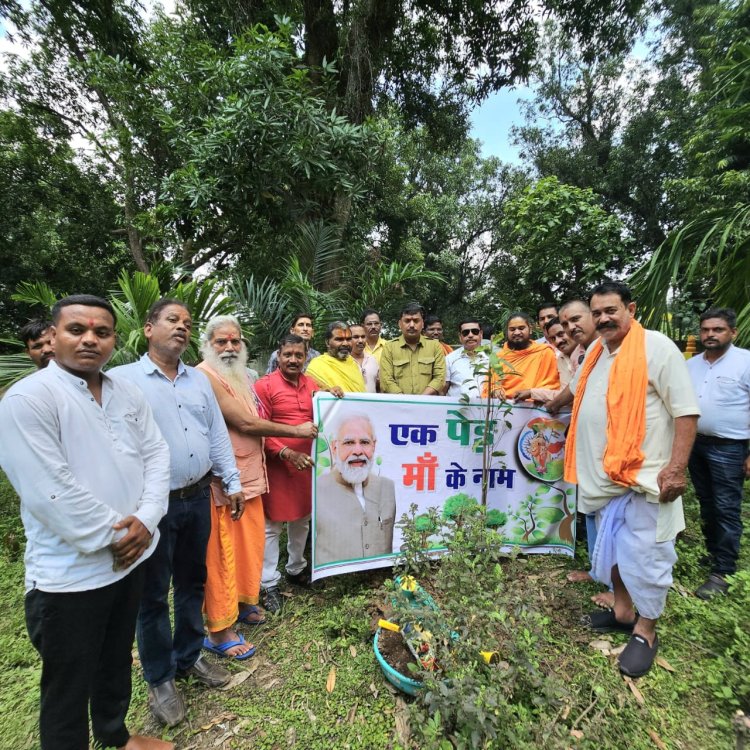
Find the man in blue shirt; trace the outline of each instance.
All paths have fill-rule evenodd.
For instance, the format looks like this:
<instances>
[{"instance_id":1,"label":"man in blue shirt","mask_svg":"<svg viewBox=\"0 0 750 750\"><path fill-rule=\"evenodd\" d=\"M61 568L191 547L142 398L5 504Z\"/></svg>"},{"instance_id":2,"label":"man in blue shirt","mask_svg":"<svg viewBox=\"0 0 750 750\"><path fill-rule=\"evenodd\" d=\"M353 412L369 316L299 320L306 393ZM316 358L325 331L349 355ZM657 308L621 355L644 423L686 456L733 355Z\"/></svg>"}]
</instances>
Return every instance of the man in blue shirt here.
<instances>
[{"instance_id":1,"label":"man in blue shirt","mask_svg":"<svg viewBox=\"0 0 750 750\"><path fill-rule=\"evenodd\" d=\"M696 437L688 466L700 505L703 531L711 565L711 572L706 582L697 589L696 595L704 600L728 591L726 576L735 573L743 528L741 514L744 479L750 476L750 458L747 453L750 436L750 352L736 347L731 343L737 334L735 311L728 308L713 308L700 315L700 339L705 351L687 362L701 410Z\"/></svg>"},{"instance_id":2,"label":"man in blue shirt","mask_svg":"<svg viewBox=\"0 0 750 750\"><path fill-rule=\"evenodd\" d=\"M185 718L184 702L175 685L175 676L192 676L210 687L219 687L230 680L229 671L200 657L204 636L202 612L206 574L206 551L210 530L210 483L212 475L220 477L232 505L234 519L241 516L244 504L238 472L227 429L211 386L205 374L191 367L186 367L180 359L188 345L192 328L190 312L180 300L164 298L156 302L149 312L144 329L149 351L138 362L113 369L112 377L128 379L139 387L150 404L156 421L170 449L171 467L169 505L167 514L158 526L162 536L156 550L146 565L144 591L137 624L137 636L140 658L149 687L149 704L153 714L163 724L174 726ZM170 580L174 587L174 636L170 625L168 600Z\"/></svg>"}]
</instances>

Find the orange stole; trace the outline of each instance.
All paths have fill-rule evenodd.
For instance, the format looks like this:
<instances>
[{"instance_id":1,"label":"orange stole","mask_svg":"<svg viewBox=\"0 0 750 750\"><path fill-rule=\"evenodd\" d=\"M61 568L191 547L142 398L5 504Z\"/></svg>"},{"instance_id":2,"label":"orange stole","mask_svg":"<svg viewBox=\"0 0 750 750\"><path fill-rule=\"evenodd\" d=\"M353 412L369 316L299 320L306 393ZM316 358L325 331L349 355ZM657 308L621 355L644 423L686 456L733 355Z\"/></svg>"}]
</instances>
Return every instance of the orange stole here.
<instances>
[{"instance_id":1,"label":"orange stole","mask_svg":"<svg viewBox=\"0 0 750 750\"><path fill-rule=\"evenodd\" d=\"M648 375L645 342L645 330L638 321L632 320L630 329L623 340L610 370L606 399L607 421L607 445L603 459L604 472L616 483L628 487L635 485L638 473L644 461L644 455L641 448L646 432L646 394L648 383ZM603 351L603 342L599 338L583 363L576 391L565 453L565 481L577 484L576 461L576 438L579 412L588 377Z\"/></svg>"},{"instance_id":2,"label":"orange stole","mask_svg":"<svg viewBox=\"0 0 750 750\"><path fill-rule=\"evenodd\" d=\"M560 388L559 373L557 367L557 361L554 351L549 345L531 342L530 346L522 350L512 350L505 344L497 356L511 365L518 374L510 373L501 378L494 372L491 377L491 388L495 389L499 387L503 388L507 397L511 397L519 391L534 388L542 388L556 390ZM487 385L483 389L483 397L487 396Z\"/></svg>"},{"instance_id":3,"label":"orange stole","mask_svg":"<svg viewBox=\"0 0 750 750\"><path fill-rule=\"evenodd\" d=\"M237 522L231 519L231 507L227 505L216 505L212 496L211 509L211 530L206 554L207 577L205 588L204 610L208 632L216 632L232 626L236 622L239 612L238 603L258 604L265 540L265 519L261 496L246 499L244 514ZM212 482L211 491L213 497L217 489Z\"/></svg>"}]
</instances>

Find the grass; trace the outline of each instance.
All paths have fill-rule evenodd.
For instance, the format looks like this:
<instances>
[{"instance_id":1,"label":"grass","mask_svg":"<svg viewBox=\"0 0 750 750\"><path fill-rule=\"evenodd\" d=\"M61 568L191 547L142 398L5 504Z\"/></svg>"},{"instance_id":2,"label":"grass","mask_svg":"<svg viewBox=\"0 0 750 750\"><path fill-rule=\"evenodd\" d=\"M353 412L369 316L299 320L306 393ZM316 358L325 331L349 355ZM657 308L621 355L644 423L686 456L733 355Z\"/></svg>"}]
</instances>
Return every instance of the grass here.
<instances>
[{"instance_id":1,"label":"grass","mask_svg":"<svg viewBox=\"0 0 750 750\"><path fill-rule=\"evenodd\" d=\"M619 675L614 659L589 646L594 637L579 625L579 617L591 608L588 597L598 589L594 586L567 584L565 572L579 565L558 556L531 556L508 562L507 583L511 599L542 614L544 626L537 650L541 672L565 682L564 703L546 708L534 720L545 722L546 748L622 748L644 750L656 747L723 750L734 746L731 717L740 703L732 691L741 668L727 648L734 627L747 627L748 612L738 612L731 597L708 604L688 594L706 577L697 560L704 553L694 500L687 497L688 529L679 542L679 558L666 612L660 623L661 654L674 671L659 667L637 682L637 695ZM418 747L411 735L409 700L391 690L378 669L371 646L373 628L385 597L382 584L387 571L330 578L320 591L292 593L283 616L258 629L244 628L244 634L256 644L259 653L248 662L231 665L237 683L228 691L210 691L190 683L185 688L189 711L187 723L162 735L176 740L181 750L212 748L285 748L363 750ZM0 477L0 713L3 718L1 747L35 748L40 663L27 638L23 612L23 571L17 499L4 477ZM146 689L136 662L130 730L159 733L146 708ZM750 570L750 518L747 518L741 569ZM612 644L624 643L624 636L613 636Z\"/></svg>"}]
</instances>

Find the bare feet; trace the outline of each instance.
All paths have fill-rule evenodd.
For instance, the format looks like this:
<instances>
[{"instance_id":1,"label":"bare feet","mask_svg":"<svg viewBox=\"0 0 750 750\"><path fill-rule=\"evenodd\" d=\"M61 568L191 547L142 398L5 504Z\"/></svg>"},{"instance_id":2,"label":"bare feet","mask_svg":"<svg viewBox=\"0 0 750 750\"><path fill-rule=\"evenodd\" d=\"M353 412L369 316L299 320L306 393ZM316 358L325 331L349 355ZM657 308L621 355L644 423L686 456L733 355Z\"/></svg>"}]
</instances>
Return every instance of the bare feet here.
<instances>
[{"instance_id":1,"label":"bare feet","mask_svg":"<svg viewBox=\"0 0 750 750\"><path fill-rule=\"evenodd\" d=\"M601 592L591 597L591 601L603 609L614 609L614 593L610 591L605 592Z\"/></svg>"},{"instance_id":2,"label":"bare feet","mask_svg":"<svg viewBox=\"0 0 750 750\"><path fill-rule=\"evenodd\" d=\"M234 642L238 643L224 651L224 655L230 658L240 656L254 648L253 644L246 642L239 643L240 639L239 635L229 627L223 630L209 633L208 637L211 643L218 646L225 643Z\"/></svg>"},{"instance_id":3,"label":"bare feet","mask_svg":"<svg viewBox=\"0 0 750 750\"><path fill-rule=\"evenodd\" d=\"M126 745L118 750L175 750L175 743L164 741L156 738L137 735L131 735Z\"/></svg>"},{"instance_id":4,"label":"bare feet","mask_svg":"<svg viewBox=\"0 0 750 750\"><path fill-rule=\"evenodd\" d=\"M588 571L580 570L569 572L566 577L569 582L577 583L584 582L589 582L593 581L593 579Z\"/></svg>"}]
</instances>

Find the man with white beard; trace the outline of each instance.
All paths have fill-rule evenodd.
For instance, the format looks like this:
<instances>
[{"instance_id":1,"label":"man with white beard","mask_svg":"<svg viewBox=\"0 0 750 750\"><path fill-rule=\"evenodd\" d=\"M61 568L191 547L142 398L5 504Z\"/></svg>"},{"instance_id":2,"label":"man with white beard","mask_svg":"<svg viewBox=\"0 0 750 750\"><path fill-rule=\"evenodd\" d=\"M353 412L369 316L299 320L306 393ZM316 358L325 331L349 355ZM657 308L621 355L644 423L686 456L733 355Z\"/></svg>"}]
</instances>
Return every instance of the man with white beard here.
<instances>
[{"instance_id":1,"label":"man with white beard","mask_svg":"<svg viewBox=\"0 0 750 750\"><path fill-rule=\"evenodd\" d=\"M333 463L331 472L317 480L314 559L315 565L379 557L393 553L393 529L396 512L395 487L392 480L371 474L376 445L376 437L369 417L364 414L350 414L344 418L334 433L335 438L330 441Z\"/></svg>"},{"instance_id":2,"label":"man with white beard","mask_svg":"<svg viewBox=\"0 0 750 750\"><path fill-rule=\"evenodd\" d=\"M207 552L207 576L204 607L208 636L204 641L204 648L225 657L240 661L253 655L254 647L233 629L236 623L254 626L265 622L264 614L258 607L265 538L265 520L262 498L268 487L263 440L263 436L315 438L318 428L311 422L298 425L286 425L260 419L247 369L247 350L238 320L232 316L217 316L206 325L201 351L204 361L198 366L208 377L227 426L240 475L241 488L245 500L244 513L238 518L232 517L230 505L219 480L215 478L211 485L211 531Z\"/></svg>"}]
</instances>

